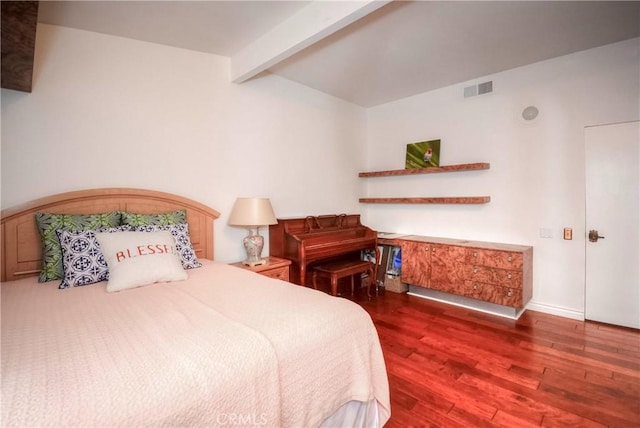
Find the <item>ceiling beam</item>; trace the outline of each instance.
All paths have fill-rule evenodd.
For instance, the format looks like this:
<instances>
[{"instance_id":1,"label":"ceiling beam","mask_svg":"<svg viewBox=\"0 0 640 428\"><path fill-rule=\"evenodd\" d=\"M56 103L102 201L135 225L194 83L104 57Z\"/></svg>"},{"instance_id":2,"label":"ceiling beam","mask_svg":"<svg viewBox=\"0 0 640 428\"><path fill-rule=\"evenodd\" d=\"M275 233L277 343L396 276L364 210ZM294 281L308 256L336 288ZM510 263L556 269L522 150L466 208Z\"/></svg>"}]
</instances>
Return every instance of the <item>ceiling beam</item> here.
<instances>
[{"instance_id":1,"label":"ceiling beam","mask_svg":"<svg viewBox=\"0 0 640 428\"><path fill-rule=\"evenodd\" d=\"M236 83L241 83L250 79L269 68L367 15L389 3L392 0L342 1L327 2L320 0L316 0L293 15L236 54L231 59L231 80Z\"/></svg>"},{"instance_id":2,"label":"ceiling beam","mask_svg":"<svg viewBox=\"0 0 640 428\"><path fill-rule=\"evenodd\" d=\"M38 1L1 1L1 80L0 84L2 88L28 92L32 92L32 82L36 33L38 12Z\"/></svg>"}]
</instances>

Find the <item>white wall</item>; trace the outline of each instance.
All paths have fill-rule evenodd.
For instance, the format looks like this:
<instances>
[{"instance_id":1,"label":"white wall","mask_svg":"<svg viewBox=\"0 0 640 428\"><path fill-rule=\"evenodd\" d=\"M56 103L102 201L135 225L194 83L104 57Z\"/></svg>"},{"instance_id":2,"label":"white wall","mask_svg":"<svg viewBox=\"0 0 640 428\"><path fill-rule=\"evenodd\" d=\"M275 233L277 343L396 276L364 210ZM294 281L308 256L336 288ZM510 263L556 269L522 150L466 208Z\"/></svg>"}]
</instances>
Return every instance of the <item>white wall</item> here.
<instances>
[{"instance_id":1,"label":"white wall","mask_svg":"<svg viewBox=\"0 0 640 428\"><path fill-rule=\"evenodd\" d=\"M368 170L403 169L406 143L441 138L441 165L474 162L490 162L491 169L484 171L366 179L366 194L371 197L396 196L449 196L490 195L492 202L482 205L368 205L363 216L368 225L384 231L530 245L534 246L534 293L531 308L577 318L583 317L585 274L584 126L640 119L640 76L639 39L633 39L484 77L369 109ZM463 87L487 80L493 80L494 93L463 99ZM532 123L526 123L520 116L523 109L531 104L538 107L541 115ZM573 227L574 240L562 240L563 227ZM540 228L552 229L553 239L540 239Z\"/></svg>"},{"instance_id":2,"label":"white wall","mask_svg":"<svg viewBox=\"0 0 640 428\"><path fill-rule=\"evenodd\" d=\"M236 196L270 196L277 214L281 217L363 211L363 222L378 230L534 245L534 295L532 307L569 316L581 317L584 304L584 126L639 119L639 39L627 41L511 70L366 110L270 74L240 85L228 83L228 58L67 28L39 24L33 94L2 90L1 203L3 209L49 194L94 187L141 187L171 192L196 199L223 213L216 223L216 259L226 262L243 258L240 241L245 232L226 225L227 217ZM402 177L357 179L358 171L403 168L406 143L442 138L442 164L490 161L492 169L485 171ZM454 196L487 194L493 199L489 204L474 206L400 205L358 205L359 196ZM462 87L492 79L495 93L463 100ZM542 114L531 125L519 118L523 107L536 104ZM574 228L573 241L561 240L562 227ZM553 229L553 239L540 239L540 227Z\"/></svg>"},{"instance_id":3,"label":"white wall","mask_svg":"<svg viewBox=\"0 0 640 428\"><path fill-rule=\"evenodd\" d=\"M266 75L241 85L228 83L229 58L61 27L38 25L33 92L29 94L2 89L2 209L8 208L49 194L95 187L137 187L171 192L198 200L220 211L222 215L216 223L216 258L221 261L235 261L244 258L241 241L246 231L226 226L227 218L235 198L242 196L270 197L277 215L283 217L340 212L356 212L360 208L355 197L361 184L354 179L365 164L366 117L364 109L273 75Z\"/></svg>"}]
</instances>

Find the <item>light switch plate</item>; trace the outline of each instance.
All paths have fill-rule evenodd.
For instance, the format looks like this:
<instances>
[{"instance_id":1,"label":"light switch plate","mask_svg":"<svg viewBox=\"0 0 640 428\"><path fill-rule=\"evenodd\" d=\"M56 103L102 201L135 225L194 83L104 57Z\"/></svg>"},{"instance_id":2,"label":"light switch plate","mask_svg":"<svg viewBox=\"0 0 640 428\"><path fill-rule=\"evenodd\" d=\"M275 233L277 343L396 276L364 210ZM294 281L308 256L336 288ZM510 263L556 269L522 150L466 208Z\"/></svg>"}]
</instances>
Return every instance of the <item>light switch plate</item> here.
<instances>
[{"instance_id":1,"label":"light switch plate","mask_svg":"<svg viewBox=\"0 0 640 428\"><path fill-rule=\"evenodd\" d=\"M564 239L567 240L572 240L572 228L564 228Z\"/></svg>"}]
</instances>

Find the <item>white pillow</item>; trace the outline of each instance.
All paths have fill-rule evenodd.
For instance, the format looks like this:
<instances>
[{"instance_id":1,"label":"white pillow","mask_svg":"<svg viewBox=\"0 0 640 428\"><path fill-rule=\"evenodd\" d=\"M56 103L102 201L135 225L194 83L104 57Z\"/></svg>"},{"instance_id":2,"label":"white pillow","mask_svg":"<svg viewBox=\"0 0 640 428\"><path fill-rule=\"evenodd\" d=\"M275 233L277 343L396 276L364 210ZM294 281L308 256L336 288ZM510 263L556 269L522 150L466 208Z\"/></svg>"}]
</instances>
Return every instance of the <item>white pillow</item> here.
<instances>
[{"instance_id":1,"label":"white pillow","mask_svg":"<svg viewBox=\"0 0 640 428\"><path fill-rule=\"evenodd\" d=\"M106 291L110 292L133 288L158 282L178 281L187 279L188 275L182 266L179 254L176 249L175 239L169 231L159 231L157 232L141 232L95 233L97 239L108 266L109 272L109 278Z\"/></svg>"},{"instance_id":2,"label":"white pillow","mask_svg":"<svg viewBox=\"0 0 640 428\"><path fill-rule=\"evenodd\" d=\"M148 225L134 226L132 230L137 231L151 232L160 231L169 231L174 237L176 244L176 249L180 256L183 268L186 269L200 268L202 265L197 258L189 236L189 231L187 223L180 223L182 224L168 225Z\"/></svg>"}]
</instances>

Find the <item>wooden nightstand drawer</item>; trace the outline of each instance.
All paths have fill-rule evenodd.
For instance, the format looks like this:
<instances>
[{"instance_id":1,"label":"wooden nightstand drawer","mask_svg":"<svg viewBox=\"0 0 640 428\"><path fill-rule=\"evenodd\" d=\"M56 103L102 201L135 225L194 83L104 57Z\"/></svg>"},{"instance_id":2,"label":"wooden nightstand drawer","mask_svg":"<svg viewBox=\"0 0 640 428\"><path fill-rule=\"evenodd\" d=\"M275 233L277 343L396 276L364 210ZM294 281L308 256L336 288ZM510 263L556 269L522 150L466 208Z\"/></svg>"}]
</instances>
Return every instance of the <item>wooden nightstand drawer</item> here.
<instances>
[{"instance_id":1,"label":"wooden nightstand drawer","mask_svg":"<svg viewBox=\"0 0 640 428\"><path fill-rule=\"evenodd\" d=\"M289 281L289 276L291 261L286 259L271 256L266 258L266 264L255 266L249 266L245 265L241 262L233 263L231 265L252 271L268 277Z\"/></svg>"},{"instance_id":2,"label":"wooden nightstand drawer","mask_svg":"<svg viewBox=\"0 0 640 428\"><path fill-rule=\"evenodd\" d=\"M275 268L271 269L260 272L262 275L273 278L280 279L285 281L289 281L289 266L283 266L285 267Z\"/></svg>"}]
</instances>

